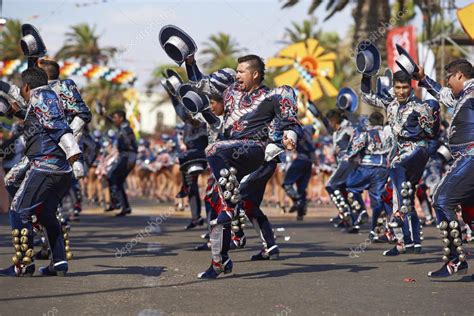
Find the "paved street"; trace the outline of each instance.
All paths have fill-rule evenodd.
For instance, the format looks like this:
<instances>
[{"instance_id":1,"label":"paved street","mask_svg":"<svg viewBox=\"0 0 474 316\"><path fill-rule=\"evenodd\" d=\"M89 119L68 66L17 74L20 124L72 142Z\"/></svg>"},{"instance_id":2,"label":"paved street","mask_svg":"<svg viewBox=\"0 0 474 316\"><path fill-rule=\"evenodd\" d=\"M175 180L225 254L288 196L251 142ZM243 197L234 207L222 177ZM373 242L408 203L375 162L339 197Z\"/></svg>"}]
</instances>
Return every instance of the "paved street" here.
<instances>
[{"instance_id":1,"label":"paved street","mask_svg":"<svg viewBox=\"0 0 474 316\"><path fill-rule=\"evenodd\" d=\"M292 216L273 213L272 218L282 252L279 261L251 262L248 258L259 250L259 246L254 229L247 229L248 239L247 248L230 253L234 263L234 273L214 281L201 281L196 278L197 274L207 268L210 261L208 252L197 252L192 249L201 242L200 235L205 230L183 231L189 213L172 213L169 207L144 204L135 208L135 215L124 218L115 218L96 209L87 209L80 222L74 224L70 239L75 258L70 264L70 272L66 278L1 278L0 315L139 315L196 314L209 315L388 315L410 314L451 315L474 315L473 295L474 285L470 275L454 277L448 280L431 280L426 277L427 272L440 266L440 242L435 228L425 228L425 244L421 255L404 255L387 259L380 254L389 246L382 244L370 244L366 241L367 229L358 235L343 234L330 226L327 220L330 209L318 211L319 217L310 216L303 222L296 222ZM9 265L12 252L7 217L3 214L0 218L0 263L2 267ZM37 268L47 262L37 260ZM409 277L415 282L405 282Z\"/></svg>"}]
</instances>

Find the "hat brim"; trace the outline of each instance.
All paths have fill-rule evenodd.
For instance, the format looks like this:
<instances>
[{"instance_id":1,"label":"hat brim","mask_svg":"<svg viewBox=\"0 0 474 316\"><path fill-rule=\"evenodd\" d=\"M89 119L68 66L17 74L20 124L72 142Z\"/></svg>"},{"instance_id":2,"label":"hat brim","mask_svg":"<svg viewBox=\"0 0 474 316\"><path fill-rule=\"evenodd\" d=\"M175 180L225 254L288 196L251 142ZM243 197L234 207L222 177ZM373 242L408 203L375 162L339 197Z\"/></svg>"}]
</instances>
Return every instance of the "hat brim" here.
<instances>
[{"instance_id":1,"label":"hat brim","mask_svg":"<svg viewBox=\"0 0 474 316\"><path fill-rule=\"evenodd\" d=\"M373 61L373 65L372 69L361 71L358 69L359 72L369 75L373 76L373 75L377 74L381 66L381 56L379 51L375 45L369 41L363 41L358 44L357 52L357 56L360 52L367 50L371 52L373 56L374 60Z\"/></svg>"},{"instance_id":2,"label":"hat brim","mask_svg":"<svg viewBox=\"0 0 474 316\"><path fill-rule=\"evenodd\" d=\"M46 47L42 38L39 32L33 25L29 24L23 24L21 28L22 33L22 37L26 36L27 35L32 35L35 39L37 43L38 47L38 53L33 55L28 55L28 57L42 57L46 55L47 51ZM22 48L22 49L25 54L25 49Z\"/></svg>"},{"instance_id":3,"label":"hat brim","mask_svg":"<svg viewBox=\"0 0 474 316\"><path fill-rule=\"evenodd\" d=\"M355 91L352 88L346 87L342 88L341 88L337 96L336 101L337 107L342 110L345 110L350 112L354 112L358 107L358 96ZM351 97L351 103L348 107L344 107L340 106L340 104L339 99L345 94L349 94Z\"/></svg>"},{"instance_id":4,"label":"hat brim","mask_svg":"<svg viewBox=\"0 0 474 316\"><path fill-rule=\"evenodd\" d=\"M161 28L159 35L159 41L161 46L166 53L165 46L165 44L171 36L176 36L183 40L188 47L191 54L197 51L197 46L193 39L184 31L178 27L173 25L167 25ZM184 62L184 58L183 60L175 60L175 62L180 63ZM182 56L185 58L188 56Z\"/></svg>"},{"instance_id":5,"label":"hat brim","mask_svg":"<svg viewBox=\"0 0 474 316\"><path fill-rule=\"evenodd\" d=\"M414 72L418 72L418 68L417 64L405 48L398 44L396 44L396 48L399 55L403 55L406 56L409 61L413 66L414 68ZM406 73L411 76L412 75L403 65L396 61L396 63L400 68L400 69Z\"/></svg>"},{"instance_id":6,"label":"hat brim","mask_svg":"<svg viewBox=\"0 0 474 316\"><path fill-rule=\"evenodd\" d=\"M209 105L209 99L205 96L198 92L189 84L182 84L178 89L178 94L185 108L193 114L198 113L204 109ZM194 92L201 98L203 105L203 109L199 109L193 102L187 102L187 100L182 98L190 91Z\"/></svg>"},{"instance_id":7,"label":"hat brim","mask_svg":"<svg viewBox=\"0 0 474 316\"><path fill-rule=\"evenodd\" d=\"M175 71L171 69L166 69L164 73L165 77L168 78L173 77L177 77L181 84L182 82L183 84L183 80L179 74Z\"/></svg>"}]
</instances>

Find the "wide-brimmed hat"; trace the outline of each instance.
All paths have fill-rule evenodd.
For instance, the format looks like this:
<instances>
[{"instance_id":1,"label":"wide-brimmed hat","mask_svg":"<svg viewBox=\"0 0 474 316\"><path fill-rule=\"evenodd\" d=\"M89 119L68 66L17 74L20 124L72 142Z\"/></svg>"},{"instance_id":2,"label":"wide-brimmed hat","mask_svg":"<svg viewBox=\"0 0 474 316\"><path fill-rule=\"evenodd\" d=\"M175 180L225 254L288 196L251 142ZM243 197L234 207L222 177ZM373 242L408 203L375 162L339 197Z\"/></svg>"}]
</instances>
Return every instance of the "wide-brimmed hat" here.
<instances>
[{"instance_id":1,"label":"wide-brimmed hat","mask_svg":"<svg viewBox=\"0 0 474 316\"><path fill-rule=\"evenodd\" d=\"M348 87L345 87L340 89L336 99L336 104L337 108L351 112L355 112L357 110L358 106L358 97L356 93L353 89Z\"/></svg>"},{"instance_id":2,"label":"wide-brimmed hat","mask_svg":"<svg viewBox=\"0 0 474 316\"><path fill-rule=\"evenodd\" d=\"M29 24L23 24L21 28L22 33L22 37L20 41L21 48L25 56L30 57L42 57L46 55L47 50L43 40L37 29L33 25Z\"/></svg>"},{"instance_id":3,"label":"wide-brimmed hat","mask_svg":"<svg viewBox=\"0 0 474 316\"><path fill-rule=\"evenodd\" d=\"M397 44L396 43L396 47L399 55L396 59L395 61L401 70L411 77L412 77L414 73L418 71L418 67L416 63L410 55L401 45Z\"/></svg>"},{"instance_id":4,"label":"wide-brimmed hat","mask_svg":"<svg viewBox=\"0 0 474 316\"><path fill-rule=\"evenodd\" d=\"M165 90L170 94L174 96L176 96L178 92L178 88L183 84L183 80L182 79L179 75L178 73L171 69L166 69L164 73L163 73L166 78L166 79L161 80L161 83Z\"/></svg>"},{"instance_id":5,"label":"wide-brimmed hat","mask_svg":"<svg viewBox=\"0 0 474 316\"><path fill-rule=\"evenodd\" d=\"M165 25L160 31L159 36L159 40L160 44L168 56L173 60L179 65L181 65L187 57L195 53L197 49L197 47L193 39L185 32L181 29L176 26L172 25Z\"/></svg>"},{"instance_id":6,"label":"wide-brimmed hat","mask_svg":"<svg viewBox=\"0 0 474 316\"><path fill-rule=\"evenodd\" d=\"M390 96L389 90L392 88L393 82L393 74L392 72L388 67L385 71L383 76L379 76L377 79L376 84L376 94L383 97Z\"/></svg>"},{"instance_id":7,"label":"wide-brimmed hat","mask_svg":"<svg viewBox=\"0 0 474 316\"><path fill-rule=\"evenodd\" d=\"M356 61L356 67L359 72L367 75L372 76L376 74L379 70L381 65L381 60L380 53L376 46L370 41L366 40L359 43L357 48Z\"/></svg>"},{"instance_id":8,"label":"wide-brimmed hat","mask_svg":"<svg viewBox=\"0 0 474 316\"><path fill-rule=\"evenodd\" d=\"M209 108L210 104L208 97L202 94L197 92L190 84L186 83L181 85L178 90L178 95L179 95L184 106L187 110L193 114L199 113Z\"/></svg>"}]
</instances>

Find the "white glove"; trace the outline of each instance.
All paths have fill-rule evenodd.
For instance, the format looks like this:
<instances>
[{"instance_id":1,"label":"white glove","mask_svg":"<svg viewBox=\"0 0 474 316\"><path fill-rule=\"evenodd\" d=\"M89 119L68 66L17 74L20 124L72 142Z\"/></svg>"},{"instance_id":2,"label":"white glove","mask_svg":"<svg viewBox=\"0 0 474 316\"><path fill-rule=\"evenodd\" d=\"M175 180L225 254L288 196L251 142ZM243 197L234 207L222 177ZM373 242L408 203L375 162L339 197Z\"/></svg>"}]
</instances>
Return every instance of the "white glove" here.
<instances>
[{"instance_id":1,"label":"white glove","mask_svg":"<svg viewBox=\"0 0 474 316\"><path fill-rule=\"evenodd\" d=\"M81 161L75 161L72 166L74 175L77 178L75 179L80 179L84 177L85 176L84 167Z\"/></svg>"},{"instance_id":2,"label":"white glove","mask_svg":"<svg viewBox=\"0 0 474 316\"><path fill-rule=\"evenodd\" d=\"M71 133L67 133L62 136L60 140L59 145L66 155L67 160L68 159L76 155L81 153L81 151L74 137Z\"/></svg>"}]
</instances>

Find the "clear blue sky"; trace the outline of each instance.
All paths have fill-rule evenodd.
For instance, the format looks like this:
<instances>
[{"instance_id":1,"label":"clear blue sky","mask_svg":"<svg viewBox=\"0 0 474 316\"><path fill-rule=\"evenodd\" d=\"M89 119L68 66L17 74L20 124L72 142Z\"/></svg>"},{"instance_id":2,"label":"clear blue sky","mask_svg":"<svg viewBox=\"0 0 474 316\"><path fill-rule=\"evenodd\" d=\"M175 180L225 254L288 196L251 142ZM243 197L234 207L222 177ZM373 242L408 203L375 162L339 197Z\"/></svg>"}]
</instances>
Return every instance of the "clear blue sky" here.
<instances>
[{"instance_id":1,"label":"clear blue sky","mask_svg":"<svg viewBox=\"0 0 474 316\"><path fill-rule=\"evenodd\" d=\"M138 88L143 88L154 66L170 61L162 50L157 39L160 28L166 24L174 24L182 28L192 35L199 47L212 33L223 32L228 33L250 52L266 58L274 55L283 45L277 41L282 39L285 27L289 27L292 21L299 21L308 18L307 11L310 1L304 1L292 8L281 10L282 1L274 0L247 1L226 0L202 1L198 0L156 1L90 0L51 0L45 1L3 0L3 16L7 18L16 18L35 25L39 28L50 52L56 53L64 41L64 35L69 26L84 22L97 26L97 30L102 35L100 45L112 45L126 50L111 65L136 72L139 77ZM343 12L336 15L328 21L320 25L324 31L337 31L343 38L353 21L351 14L353 6L349 5ZM321 22L325 15L323 6L315 14ZM457 6L463 6L473 1L458 1Z\"/></svg>"}]
</instances>

